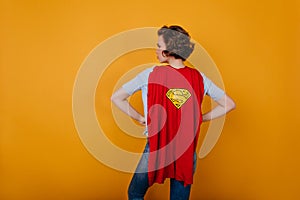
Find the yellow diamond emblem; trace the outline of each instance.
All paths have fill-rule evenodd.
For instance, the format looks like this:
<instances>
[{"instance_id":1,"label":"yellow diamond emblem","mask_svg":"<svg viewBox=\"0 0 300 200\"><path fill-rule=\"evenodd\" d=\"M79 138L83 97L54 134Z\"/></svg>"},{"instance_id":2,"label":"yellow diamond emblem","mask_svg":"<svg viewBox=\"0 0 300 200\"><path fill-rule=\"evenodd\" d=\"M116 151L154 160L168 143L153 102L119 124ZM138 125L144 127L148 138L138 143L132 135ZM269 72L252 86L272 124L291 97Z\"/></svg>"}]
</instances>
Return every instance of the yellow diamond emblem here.
<instances>
[{"instance_id":1,"label":"yellow diamond emblem","mask_svg":"<svg viewBox=\"0 0 300 200\"><path fill-rule=\"evenodd\" d=\"M166 95L171 101L175 106L176 107L179 109L188 99L191 95L189 91L185 89L169 89L167 93L166 94Z\"/></svg>"}]
</instances>

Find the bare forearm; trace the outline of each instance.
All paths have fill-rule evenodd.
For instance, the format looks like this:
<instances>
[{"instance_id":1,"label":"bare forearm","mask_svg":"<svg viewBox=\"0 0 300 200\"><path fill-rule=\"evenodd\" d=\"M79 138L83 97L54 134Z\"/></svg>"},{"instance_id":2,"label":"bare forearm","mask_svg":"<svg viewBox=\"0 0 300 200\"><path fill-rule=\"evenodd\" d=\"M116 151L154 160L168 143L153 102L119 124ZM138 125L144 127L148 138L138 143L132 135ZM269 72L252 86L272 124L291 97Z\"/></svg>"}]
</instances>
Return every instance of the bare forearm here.
<instances>
[{"instance_id":1,"label":"bare forearm","mask_svg":"<svg viewBox=\"0 0 300 200\"><path fill-rule=\"evenodd\" d=\"M143 122L144 121L144 117L131 106L127 100L120 100L118 101L113 101L116 106L122 111L126 114L130 116L132 118L140 122Z\"/></svg>"},{"instance_id":2,"label":"bare forearm","mask_svg":"<svg viewBox=\"0 0 300 200\"><path fill-rule=\"evenodd\" d=\"M216 118L220 117L226 114L232 110L235 109L236 106L235 103L229 96L225 95L223 95L225 96L218 101L217 100L218 105L210 111L204 114L203 115L203 122L215 119Z\"/></svg>"},{"instance_id":3,"label":"bare forearm","mask_svg":"<svg viewBox=\"0 0 300 200\"><path fill-rule=\"evenodd\" d=\"M215 107L215 108L208 112L204 114L203 114L202 118L203 116L203 122L212 120L216 118L220 117L224 115L228 112L231 111L219 105Z\"/></svg>"},{"instance_id":4,"label":"bare forearm","mask_svg":"<svg viewBox=\"0 0 300 200\"><path fill-rule=\"evenodd\" d=\"M126 114L130 116L132 118L136 120L141 124L144 125L145 123L145 118L131 106L127 100L127 99L129 96L129 95L125 90L121 88L114 93L111 98L112 102L122 111Z\"/></svg>"}]
</instances>

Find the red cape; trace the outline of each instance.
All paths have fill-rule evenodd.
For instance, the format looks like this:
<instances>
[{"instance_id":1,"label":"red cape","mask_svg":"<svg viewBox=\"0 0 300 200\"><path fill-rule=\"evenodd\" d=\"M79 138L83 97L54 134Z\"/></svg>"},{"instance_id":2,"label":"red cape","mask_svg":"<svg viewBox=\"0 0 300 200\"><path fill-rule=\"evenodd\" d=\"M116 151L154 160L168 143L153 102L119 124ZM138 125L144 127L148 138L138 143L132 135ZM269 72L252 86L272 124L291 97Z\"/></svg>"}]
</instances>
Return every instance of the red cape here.
<instances>
[{"instance_id":1,"label":"red cape","mask_svg":"<svg viewBox=\"0 0 300 200\"><path fill-rule=\"evenodd\" d=\"M148 166L148 177L150 186L154 183L163 183L166 178L175 178L176 180L183 181L185 186L193 183L193 163L200 127L202 121L201 106L204 92L203 79L200 73L195 69L187 67L178 69L173 68L170 66L158 66L153 69L149 76L148 83L148 114L147 118L148 126L148 137L150 152Z\"/></svg>"}]
</instances>

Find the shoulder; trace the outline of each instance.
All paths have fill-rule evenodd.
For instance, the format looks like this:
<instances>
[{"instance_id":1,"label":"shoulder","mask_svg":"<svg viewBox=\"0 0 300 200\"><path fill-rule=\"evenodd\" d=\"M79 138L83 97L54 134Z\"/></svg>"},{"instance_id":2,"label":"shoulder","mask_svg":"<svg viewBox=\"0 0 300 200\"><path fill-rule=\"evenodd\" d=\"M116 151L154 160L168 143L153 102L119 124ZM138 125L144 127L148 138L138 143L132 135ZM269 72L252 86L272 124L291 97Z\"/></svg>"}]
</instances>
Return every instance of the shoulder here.
<instances>
[{"instance_id":1,"label":"shoulder","mask_svg":"<svg viewBox=\"0 0 300 200\"><path fill-rule=\"evenodd\" d=\"M131 95L132 94L138 90L142 89L147 83L148 82L148 78L150 73L153 69L153 67L152 67L145 69L139 73L132 79L126 83L122 86L127 92L127 93Z\"/></svg>"},{"instance_id":2,"label":"shoulder","mask_svg":"<svg viewBox=\"0 0 300 200\"><path fill-rule=\"evenodd\" d=\"M153 71L156 66L151 66L153 67L150 67L144 70L137 75L137 78L142 79L148 78L149 74Z\"/></svg>"}]
</instances>

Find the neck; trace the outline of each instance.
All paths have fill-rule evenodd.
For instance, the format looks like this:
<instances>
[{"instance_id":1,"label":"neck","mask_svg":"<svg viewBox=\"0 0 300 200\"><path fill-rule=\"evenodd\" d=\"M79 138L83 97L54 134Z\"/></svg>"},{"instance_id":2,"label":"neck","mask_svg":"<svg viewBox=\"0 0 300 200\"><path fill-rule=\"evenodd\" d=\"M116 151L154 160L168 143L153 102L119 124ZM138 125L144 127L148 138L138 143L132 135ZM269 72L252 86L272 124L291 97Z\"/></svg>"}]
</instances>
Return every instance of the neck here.
<instances>
[{"instance_id":1,"label":"neck","mask_svg":"<svg viewBox=\"0 0 300 200\"><path fill-rule=\"evenodd\" d=\"M185 66L182 60L180 59L176 59L173 57L171 57L168 61L169 65L174 68L179 69L180 68L184 68Z\"/></svg>"}]
</instances>

